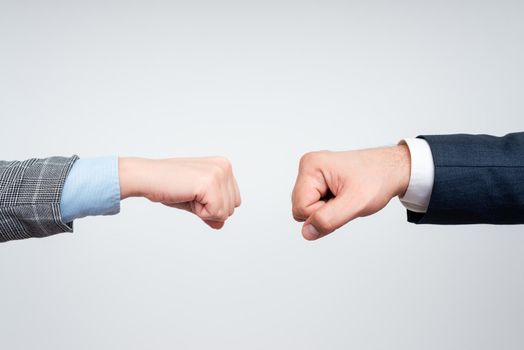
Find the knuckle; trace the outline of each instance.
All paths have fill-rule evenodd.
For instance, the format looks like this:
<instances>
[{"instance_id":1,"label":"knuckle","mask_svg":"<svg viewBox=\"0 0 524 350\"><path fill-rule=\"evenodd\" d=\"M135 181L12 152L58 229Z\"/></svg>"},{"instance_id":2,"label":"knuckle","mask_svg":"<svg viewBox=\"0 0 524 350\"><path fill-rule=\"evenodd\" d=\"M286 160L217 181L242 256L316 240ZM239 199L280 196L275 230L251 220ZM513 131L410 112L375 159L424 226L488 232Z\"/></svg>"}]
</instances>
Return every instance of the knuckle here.
<instances>
[{"instance_id":1,"label":"knuckle","mask_svg":"<svg viewBox=\"0 0 524 350\"><path fill-rule=\"evenodd\" d=\"M216 172L215 168L212 168L210 172L209 172L204 180L208 188L214 188L218 185L219 181L219 177L217 171Z\"/></svg>"},{"instance_id":2,"label":"knuckle","mask_svg":"<svg viewBox=\"0 0 524 350\"><path fill-rule=\"evenodd\" d=\"M299 222L303 222L307 220L308 219L300 215L294 214L293 213L293 217L295 221Z\"/></svg>"},{"instance_id":3,"label":"knuckle","mask_svg":"<svg viewBox=\"0 0 524 350\"><path fill-rule=\"evenodd\" d=\"M212 173L215 177L219 177L224 174L224 170L218 163L214 163L212 167Z\"/></svg>"},{"instance_id":4,"label":"knuckle","mask_svg":"<svg viewBox=\"0 0 524 350\"><path fill-rule=\"evenodd\" d=\"M307 216L303 208L299 207L293 207L292 210L292 214L295 220L298 221L302 221L306 219L307 217Z\"/></svg>"},{"instance_id":5,"label":"knuckle","mask_svg":"<svg viewBox=\"0 0 524 350\"><path fill-rule=\"evenodd\" d=\"M225 158L224 158L219 157L215 159L211 168L211 171L214 177L218 179L219 181L223 181L231 176L232 172L232 166L230 162Z\"/></svg>"},{"instance_id":6,"label":"knuckle","mask_svg":"<svg viewBox=\"0 0 524 350\"><path fill-rule=\"evenodd\" d=\"M318 155L317 156L317 152L308 152L302 156L300 160L300 164L306 164L313 161Z\"/></svg>"},{"instance_id":7,"label":"knuckle","mask_svg":"<svg viewBox=\"0 0 524 350\"><path fill-rule=\"evenodd\" d=\"M223 170L230 170L232 167L231 163L227 158L219 156L214 158L214 161L217 166Z\"/></svg>"},{"instance_id":8,"label":"knuckle","mask_svg":"<svg viewBox=\"0 0 524 350\"><path fill-rule=\"evenodd\" d=\"M316 213L312 221L315 223L315 227L320 230L324 233L329 233L335 230L336 229L333 224L331 220L327 217L323 215L317 214Z\"/></svg>"},{"instance_id":9,"label":"knuckle","mask_svg":"<svg viewBox=\"0 0 524 350\"><path fill-rule=\"evenodd\" d=\"M218 219L223 220L227 219L228 215L224 209L222 208L216 210L215 215Z\"/></svg>"},{"instance_id":10,"label":"knuckle","mask_svg":"<svg viewBox=\"0 0 524 350\"><path fill-rule=\"evenodd\" d=\"M301 157L300 161L300 165L302 166L317 162L324 157L325 157L328 152L326 151L313 151L305 154Z\"/></svg>"},{"instance_id":11,"label":"knuckle","mask_svg":"<svg viewBox=\"0 0 524 350\"><path fill-rule=\"evenodd\" d=\"M210 176L210 180L214 186L218 186L224 182L226 178L226 171L222 168L218 166L215 165L211 167Z\"/></svg>"}]
</instances>

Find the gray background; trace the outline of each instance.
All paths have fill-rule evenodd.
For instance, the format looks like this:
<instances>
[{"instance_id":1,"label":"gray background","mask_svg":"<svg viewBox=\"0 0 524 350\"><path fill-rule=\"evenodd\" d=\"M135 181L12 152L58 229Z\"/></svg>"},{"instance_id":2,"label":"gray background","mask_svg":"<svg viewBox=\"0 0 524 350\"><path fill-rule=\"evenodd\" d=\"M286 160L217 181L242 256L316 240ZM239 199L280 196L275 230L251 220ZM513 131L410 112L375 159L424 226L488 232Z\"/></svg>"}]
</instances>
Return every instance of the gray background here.
<instances>
[{"instance_id":1,"label":"gray background","mask_svg":"<svg viewBox=\"0 0 524 350\"><path fill-rule=\"evenodd\" d=\"M343 150L396 143L401 138L420 134L462 132L500 134L524 129L524 4L518 1L113 1L0 1L0 114L2 131L1 159L11 159L78 154L82 157L112 154L156 157L224 154L232 160L245 202L222 232L211 231L191 215L138 199L124 201L120 216L79 219L72 234L0 244L0 347L4 349L168 349L522 349L524 345L524 227L467 226L463 227L414 226L405 222L405 212L396 199L378 215L353 222L329 237L313 243L301 239L300 224L292 222L289 199L301 153L320 149Z\"/></svg>"}]
</instances>

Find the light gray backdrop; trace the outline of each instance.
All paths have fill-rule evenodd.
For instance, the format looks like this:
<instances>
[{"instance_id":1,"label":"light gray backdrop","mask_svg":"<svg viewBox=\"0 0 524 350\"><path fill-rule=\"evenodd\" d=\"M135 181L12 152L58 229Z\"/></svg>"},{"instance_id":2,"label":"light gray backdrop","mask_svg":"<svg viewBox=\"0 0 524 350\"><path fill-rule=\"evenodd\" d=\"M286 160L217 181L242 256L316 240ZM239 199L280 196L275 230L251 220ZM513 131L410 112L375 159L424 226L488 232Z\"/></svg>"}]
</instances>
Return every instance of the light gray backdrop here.
<instances>
[{"instance_id":1,"label":"light gray backdrop","mask_svg":"<svg viewBox=\"0 0 524 350\"><path fill-rule=\"evenodd\" d=\"M343 150L396 143L399 139L423 134L460 132L501 134L524 129L524 6L522 1L80 1L0 1L0 80L1 160L77 154L83 157L112 154L157 157L225 154L233 162L245 203L221 232L211 231L191 215L136 199L123 202L121 215L78 220L73 234L0 244L0 348L7 349L524 349L524 228L483 226L455 227L417 226L406 223L403 207L395 200L380 214L351 223L332 236L313 243L301 239L300 225L292 221L289 201L300 154L317 149Z\"/></svg>"}]
</instances>

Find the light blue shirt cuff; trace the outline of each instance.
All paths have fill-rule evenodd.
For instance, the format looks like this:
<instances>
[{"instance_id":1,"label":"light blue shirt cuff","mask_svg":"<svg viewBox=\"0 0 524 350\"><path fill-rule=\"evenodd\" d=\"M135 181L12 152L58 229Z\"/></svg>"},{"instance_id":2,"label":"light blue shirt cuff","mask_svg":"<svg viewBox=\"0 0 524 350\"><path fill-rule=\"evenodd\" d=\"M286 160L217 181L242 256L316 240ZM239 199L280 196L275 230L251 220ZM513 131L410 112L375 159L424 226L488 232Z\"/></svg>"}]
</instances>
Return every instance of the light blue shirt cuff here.
<instances>
[{"instance_id":1,"label":"light blue shirt cuff","mask_svg":"<svg viewBox=\"0 0 524 350\"><path fill-rule=\"evenodd\" d=\"M107 156L109 157L86 158L80 159L75 162L65 182L61 198L60 206L60 210L63 222L68 223L74 220L88 216L105 215L113 215L119 213L120 209L120 187L118 169L118 156Z\"/></svg>"}]
</instances>

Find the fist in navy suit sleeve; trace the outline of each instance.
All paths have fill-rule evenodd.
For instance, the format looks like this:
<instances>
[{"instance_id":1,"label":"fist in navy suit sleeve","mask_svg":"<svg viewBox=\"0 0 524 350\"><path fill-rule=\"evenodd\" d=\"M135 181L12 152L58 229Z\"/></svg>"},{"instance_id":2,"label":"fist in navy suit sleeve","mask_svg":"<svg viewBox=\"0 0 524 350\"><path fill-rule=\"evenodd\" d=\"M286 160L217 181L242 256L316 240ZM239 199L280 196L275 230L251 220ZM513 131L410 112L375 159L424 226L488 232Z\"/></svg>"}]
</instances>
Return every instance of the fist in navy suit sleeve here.
<instances>
[{"instance_id":1,"label":"fist in navy suit sleeve","mask_svg":"<svg viewBox=\"0 0 524 350\"><path fill-rule=\"evenodd\" d=\"M294 219L305 222L302 231L304 238L312 240L327 235L352 220L378 212L395 196L399 196L408 210L408 221L419 224L524 224L524 132L499 137L484 135L469 135L465 134L447 135L419 136L425 146L410 151L410 142L394 147L344 152L315 152L304 155L300 163L299 172L292 199Z\"/></svg>"}]
</instances>

